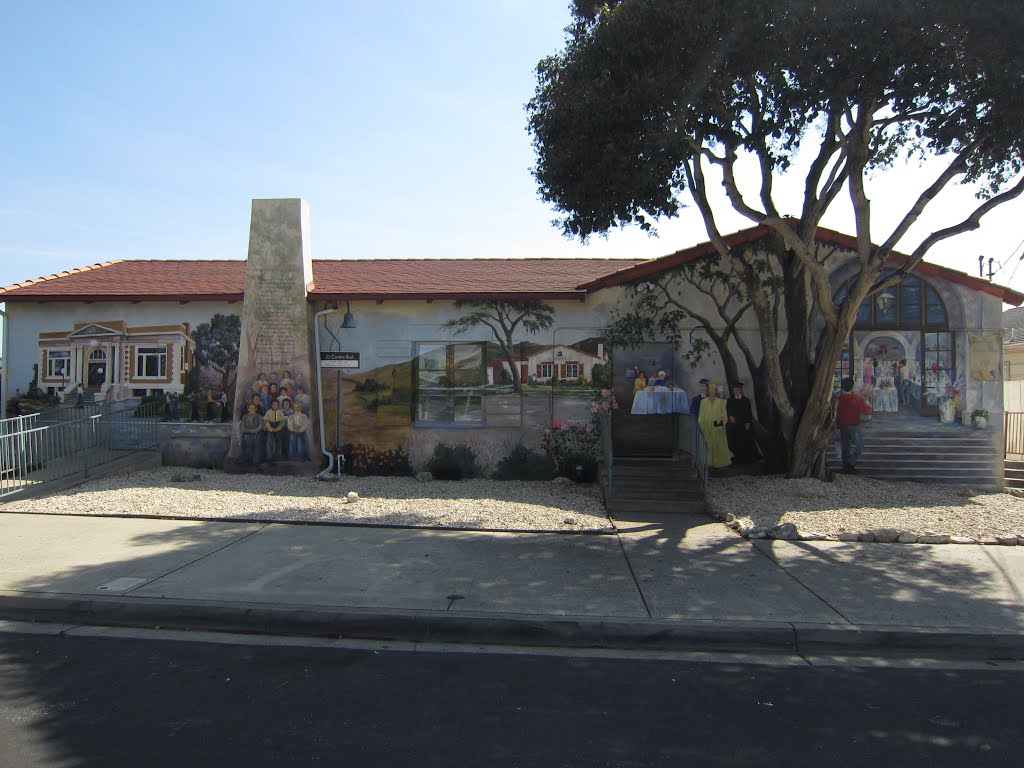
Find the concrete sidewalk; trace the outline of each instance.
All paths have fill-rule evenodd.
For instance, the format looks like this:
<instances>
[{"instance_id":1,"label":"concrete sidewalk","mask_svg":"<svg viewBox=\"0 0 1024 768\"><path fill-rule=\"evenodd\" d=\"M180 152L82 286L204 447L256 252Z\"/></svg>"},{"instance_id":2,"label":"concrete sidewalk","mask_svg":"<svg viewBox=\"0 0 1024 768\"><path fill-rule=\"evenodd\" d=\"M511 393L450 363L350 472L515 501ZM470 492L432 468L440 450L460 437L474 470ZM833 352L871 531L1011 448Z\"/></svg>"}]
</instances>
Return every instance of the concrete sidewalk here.
<instances>
[{"instance_id":1,"label":"concrete sidewalk","mask_svg":"<svg viewBox=\"0 0 1024 768\"><path fill-rule=\"evenodd\" d=\"M486 532L41 515L5 513L0 514L0 618L380 639L688 650L735 649L799 652L869 653L884 650L1024 658L1024 548L770 541L749 542L707 517L671 516L637 522L620 522L617 535Z\"/></svg>"}]
</instances>

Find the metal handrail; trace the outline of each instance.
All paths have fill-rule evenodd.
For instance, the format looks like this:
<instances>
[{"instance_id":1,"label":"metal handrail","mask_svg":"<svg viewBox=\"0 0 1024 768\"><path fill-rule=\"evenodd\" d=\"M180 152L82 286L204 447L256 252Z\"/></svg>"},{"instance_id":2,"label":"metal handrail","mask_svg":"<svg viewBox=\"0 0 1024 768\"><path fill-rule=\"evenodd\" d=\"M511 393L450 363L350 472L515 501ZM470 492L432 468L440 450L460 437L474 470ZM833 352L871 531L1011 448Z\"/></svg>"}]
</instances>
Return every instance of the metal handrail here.
<instances>
[{"instance_id":1,"label":"metal handrail","mask_svg":"<svg viewBox=\"0 0 1024 768\"><path fill-rule=\"evenodd\" d=\"M68 413L49 413L51 417L45 421L37 414L0 421L0 497L8 496L41 484L81 473L88 476L90 469L121 457L127 452L155 448L157 444L158 403L148 404L117 412L86 413L72 410Z\"/></svg>"},{"instance_id":2,"label":"metal handrail","mask_svg":"<svg viewBox=\"0 0 1024 768\"><path fill-rule=\"evenodd\" d=\"M706 439L697 422L697 417L692 414L679 414L679 449L691 453L693 469L703 485L707 484L709 473L709 451Z\"/></svg>"},{"instance_id":3,"label":"metal handrail","mask_svg":"<svg viewBox=\"0 0 1024 768\"><path fill-rule=\"evenodd\" d=\"M1009 454L1024 454L1024 413L1020 412L1005 412L1004 417L1004 455Z\"/></svg>"},{"instance_id":4,"label":"metal handrail","mask_svg":"<svg viewBox=\"0 0 1024 768\"><path fill-rule=\"evenodd\" d=\"M614 461L612 436L611 431L611 416L610 412L602 412L599 416L600 439L604 474L605 492L606 497L612 493L613 483L613 465Z\"/></svg>"}]
</instances>

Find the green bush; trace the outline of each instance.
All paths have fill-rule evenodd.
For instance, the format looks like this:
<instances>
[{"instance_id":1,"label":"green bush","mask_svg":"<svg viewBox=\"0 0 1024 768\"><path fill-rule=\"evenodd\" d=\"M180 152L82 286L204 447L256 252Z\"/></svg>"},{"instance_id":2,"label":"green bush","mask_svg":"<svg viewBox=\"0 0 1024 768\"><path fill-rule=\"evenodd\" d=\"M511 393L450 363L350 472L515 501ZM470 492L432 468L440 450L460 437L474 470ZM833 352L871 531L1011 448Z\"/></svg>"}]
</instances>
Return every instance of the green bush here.
<instances>
[{"instance_id":1,"label":"green bush","mask_svg":"<svg viewBox=\"0 0 1024 768\"><path fill-rule=\"evenodd\" d=\"M438 444L426 466L427 471L431 473L435 479L446 480L457 480L468 479L482 475L481 470L470 447L462 444L453 446Z\"/></svg>"},{"instance_id":2,"label":"green bush","mask_svg":"<svg viewBox=\"0 0 1024 768\"><path fill-rule=\"evenodd\" d=\"M551 460L546 456L530 449L520 443L515 446L510 453L498 463L494 473L494 480L550 480L554 477Z\"/></svg>"}]
</instances>

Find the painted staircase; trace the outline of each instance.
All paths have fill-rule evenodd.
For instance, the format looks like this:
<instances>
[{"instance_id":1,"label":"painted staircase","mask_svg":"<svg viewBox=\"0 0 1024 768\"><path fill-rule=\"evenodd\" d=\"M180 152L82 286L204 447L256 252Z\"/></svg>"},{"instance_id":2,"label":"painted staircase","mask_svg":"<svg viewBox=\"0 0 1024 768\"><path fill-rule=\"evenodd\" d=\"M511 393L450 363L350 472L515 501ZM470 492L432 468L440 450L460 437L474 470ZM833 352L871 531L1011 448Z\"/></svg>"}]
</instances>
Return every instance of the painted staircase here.
<instances>
[{"instance_id":1,"label":"painted staircase","mask_svg":"<svg viewBox=\"0 0 1024 768\"><path fill-rule=\"evenodd\" d=\"M688 462L672 458L623 458L617 457L613 460L611 492L607 490L601 468L598 479L605 494L605 507L611 517L624 520L641 519L652 511L663 513L703 513L706 509L704 489L694 470Z\"/></svg>"},{"instance_id":2,"label":"painted staircase","mask_svg":"<svg viewBox=\"0 0 1024 768\"><path fill-rule=\"evenodd\" d=\"M951 484L965 486L978 490L1000 490L1000 484L995 469L1003 458L999 431L954 425L937 425L933 428L908 430L897 428L878 418L861 423L865 449L857 464L858 475L885 480ZM828 467L841 472L842 464L838 439L830 445L827 455Z\"/></svg>"}]
</instances>

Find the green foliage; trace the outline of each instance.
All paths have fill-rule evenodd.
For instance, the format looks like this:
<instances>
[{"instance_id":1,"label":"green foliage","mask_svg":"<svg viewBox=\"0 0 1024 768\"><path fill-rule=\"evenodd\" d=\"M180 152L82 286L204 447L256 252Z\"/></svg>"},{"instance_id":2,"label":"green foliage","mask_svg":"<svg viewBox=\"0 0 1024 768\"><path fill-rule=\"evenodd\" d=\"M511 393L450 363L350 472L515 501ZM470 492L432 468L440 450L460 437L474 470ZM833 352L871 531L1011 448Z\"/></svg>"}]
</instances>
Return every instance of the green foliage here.
<instances>
[{"instance_id":1,"label":"green foliage","mask_svg":"<svg viewBox=\"0 0 1024 768\"><path fill-rule=\"evenodd\" d=\"M345 473L356 476L412 476L414 472L406 453L400 448L381 450L362 444L349 444L342 446L342 452L345 457Z\"/></svg>"},{"instance_id":2,"label":"green foliage","mask_svg":"<svg viewBox=\"0 0 1024 768\"><path fill-rule=\"evenodd\" d=\"M539 160L535 169L542 197L562 212L565 233L581 237L634 223L648 229L654 219L679 212L678 191L689 184L684 162L698 151L715 150L719 155L756 150L764 154L770 174L785 171L805 141L822 138L820 131L831 116L856 115L864 105L885 118L873 122L866 137L867 167L883 168L899 156L956 152L971 146L966 180L986 182L990 191L1020 172L1024 140L1018 48L1023 29L1019 7L1010 2L964 3L959 0L852 0L838 4L798 0L786 3L750 3L745 0L631 0L610 4L575 1L577 23L569 28L564 50L539 62L537 92L526 108Z\"/></svg>"},{"instance_id":3,"label":"green foliage","mask_svg":"<svg viewBox=\"0 0 1024 768\"><path fill-rule=\"evenodd\" d=\"M202 323L192 331L192 336L196 343L194 368L208 366L221 375L221 389L226 391L232 383L231 378L238 365L241 330L241 318L237 315L228 315L217 313L207 322ZM198 380L193 383L198 389Z\"/></svg>"},{"instance_id":4,"label":"green foliage","mask_svg":"<svg viewBox=\"0 0 1024 768\"><path fill-rule=\"evenodd\" d=\"M591 370L592 378L592 385L597 388L610 388L612 385L612 367L611 363L599 363L592 366Z\"/></svg>"},{"instance_id":5,"label":"green foliage","mask_svg":"<svg viewBox=\"0 0 1024 768\"><path fill-rule=\"evenodd\" d=\"M509 455L500 460L497 465L493 477L497 480L517 480L540 481L553 479L554 475L550 458L519 443L512 450Z\"/></svg>"},{"instance_id":6,"label":"green foliage","mask_svg":"<svg viewBox=\"0 0 1024 768\"><path fill-rule=\"evenodd\" d=\"M471 448L467 445L461 444L450 446L440 442L435 447L432 457L426 464L426 468L436 479L449 480L471 479L482 475L482 471Z\"/></svg>"}]
</instances>

